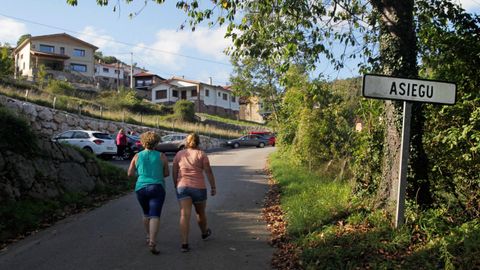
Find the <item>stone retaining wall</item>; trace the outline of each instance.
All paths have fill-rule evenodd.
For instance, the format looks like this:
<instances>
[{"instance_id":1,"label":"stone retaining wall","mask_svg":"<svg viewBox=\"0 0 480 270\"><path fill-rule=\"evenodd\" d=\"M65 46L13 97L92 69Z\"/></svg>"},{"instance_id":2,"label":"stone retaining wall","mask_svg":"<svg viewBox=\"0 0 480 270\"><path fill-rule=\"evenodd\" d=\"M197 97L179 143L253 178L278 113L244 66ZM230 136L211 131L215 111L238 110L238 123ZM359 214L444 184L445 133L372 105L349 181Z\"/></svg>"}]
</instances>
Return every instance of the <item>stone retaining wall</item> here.
<instances>
[{"instance_id":1,"label":"stone retaining wall","mask_svg":"<svg viewBox=\"0 0 480 270\"><path fill-rule=\"evenodd\" d=\"M96 187L108 185L108 181L113 181L116 179L107 179L101 176L99 164L92 158L87 158L79 153L76 149L69 147L43 139L38 139L39 151L33 154L27 156L9 151L0 151L0 202L14 200L20 200L23 198L36 198L41 199L54 198L66 192L76 193L81 192L89 193Z\"/></svg>"}]
</instances>

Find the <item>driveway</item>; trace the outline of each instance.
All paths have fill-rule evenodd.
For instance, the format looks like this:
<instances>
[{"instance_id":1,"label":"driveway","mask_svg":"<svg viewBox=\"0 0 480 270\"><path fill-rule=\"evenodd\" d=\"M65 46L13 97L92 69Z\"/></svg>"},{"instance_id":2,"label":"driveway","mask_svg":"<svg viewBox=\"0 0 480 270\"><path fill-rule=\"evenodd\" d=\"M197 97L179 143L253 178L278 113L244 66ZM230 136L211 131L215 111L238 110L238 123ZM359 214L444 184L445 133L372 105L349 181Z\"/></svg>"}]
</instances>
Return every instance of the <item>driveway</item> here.
<instances>
[{"instance_id":1,"label":"driveway","mask_svg":"<svg viewBox=\"0 0 480 270\"><path fill-rule=\"evenodd\" d=\"M70 217L45 230L8 247L6 251L0 253L0 269L161 269L270 269L270 260L274 249L268 245L269 233L261 216L264 196L268 189L267 179L263 172L268 154L274 151L273 147L261 148L239 149L210 153L209 157L217 180L217 196L209 198L207 208L209 226L214 233L209 241L202 241L198 227L192 215L190 234L190 245L192 250L188 253L180 253L180 236L178 227L179 213L171 178L166 179L167 196L162 215L157 247L161 253L157 256L150 254L146 246L141 220L141 211L133 193L112 201L101 207L89 212ZM126 162L118 162L126 166Z\"/></svg>"}]
</instances>

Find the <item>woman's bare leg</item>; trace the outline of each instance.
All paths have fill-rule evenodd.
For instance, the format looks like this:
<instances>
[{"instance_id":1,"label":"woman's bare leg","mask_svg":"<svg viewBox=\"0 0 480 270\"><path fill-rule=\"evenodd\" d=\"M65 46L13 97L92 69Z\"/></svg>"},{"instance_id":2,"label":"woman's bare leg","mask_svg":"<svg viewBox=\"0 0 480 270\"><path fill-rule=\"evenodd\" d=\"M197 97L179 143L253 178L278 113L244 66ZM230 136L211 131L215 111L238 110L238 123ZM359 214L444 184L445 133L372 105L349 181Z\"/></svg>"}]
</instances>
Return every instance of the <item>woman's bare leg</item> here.
<instances>
[{"instance_id":1,"label":"woman's bare leg","mask_svg":"<svg viewBox=\"0 0 480 270\"><path fill-rule=\"evenodd\" d=\"M206 210L205 212L206 206L206 202L201 202L203 203L198 203L194 204L196 213L197 222L202 234L205 234L207 231L207 223Z\"/></svg>"},{"instance_id":2,"label":"woman's bare leg","mask_svg":"<svg viewBox=\"0 0 480 270\"><path fill-rule=\"evenodd\" d=\"M181 238L182 244L188 244L189 227L190 221L191 212L192 204L192 200L190 199L184 199L179 201L180 205L180 226Z\"/></svg>"}]
</instances>

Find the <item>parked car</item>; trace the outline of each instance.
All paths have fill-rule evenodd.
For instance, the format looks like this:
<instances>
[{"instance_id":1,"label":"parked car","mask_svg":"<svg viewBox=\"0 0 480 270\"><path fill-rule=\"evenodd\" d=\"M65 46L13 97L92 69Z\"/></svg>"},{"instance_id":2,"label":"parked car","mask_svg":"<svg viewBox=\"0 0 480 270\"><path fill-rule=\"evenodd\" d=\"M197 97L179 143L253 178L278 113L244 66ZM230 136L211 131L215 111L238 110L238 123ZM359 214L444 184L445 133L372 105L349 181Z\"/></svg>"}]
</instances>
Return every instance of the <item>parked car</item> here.
<instances>
[{"instance_id":1,"label":"parked car","mask_svg":"<svg viewBox=\"0 0 480 270\"><path fill-rule=\"evenodd\" d=\"M83 130L68 130L57 135L52 138L53 141L61 143L67 143L78 147L85 150L98 156L111 157L117 154L117 147L114 140L108 133L104 133L99 131Z\"/></svg>"},{"instance_id":2,"label":"parked car","mask_svg":"<svg viewBox=\"0 0 480 270\"><path fill-rule=\"evenodd\" d=\"M226 145L231 147L233 148L237 148L241 146L254 146L262 148L266 145L268 145L268 139L266 139L262 136L258 135L248 135L235 139L226 141Z\"/></svg>"},{"instance_id":3,"label":"parked car","mask_svg":"<svg viewBox=\"0 0 480 270\"><path fill-rule=\"evenodd\" d=\"M276 138L276 134L268 131L252 131L248 134L255 135L260 135L267 139L268 141L268 145L275 146Z\"/></svg>"},{"instance_id":4,"label":"parked car","mask_svg":"<svg viewBox=\"0 0 480 270\"><path fill-rule=\"evenodd\" d=\"M130 159L137 153L143 150L144 149L143 146L140 141L140 137L132 135L128 135L127 133L127 148L125 149L123 158L126 159Z\"/></svg>"},{"instance_id":5,"label":"parked car","mask_svg":"<svg viewBox=\"0 0 480 270\"><path fill-rule=\"evenodd\" d=\"M186 134L171 134L161 137L161 141L159 142L155 148L155 150L162 152L177 152L185 148L186 137L189 136Z\"/></svg>"}]
</instances>

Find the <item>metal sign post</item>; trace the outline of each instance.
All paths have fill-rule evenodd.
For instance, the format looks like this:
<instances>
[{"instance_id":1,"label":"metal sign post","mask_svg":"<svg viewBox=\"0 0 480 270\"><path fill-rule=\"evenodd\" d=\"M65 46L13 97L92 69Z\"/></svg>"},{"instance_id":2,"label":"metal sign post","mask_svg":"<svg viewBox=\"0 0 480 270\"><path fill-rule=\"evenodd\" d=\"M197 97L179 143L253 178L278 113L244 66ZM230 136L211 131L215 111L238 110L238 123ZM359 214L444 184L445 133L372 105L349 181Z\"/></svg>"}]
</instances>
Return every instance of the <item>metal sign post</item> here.
<instances>
[{"instance_id":1,"label":"metal sign post","mask_svg":"<svg viewBox=\"0 0 480 270\"><path fill-rule=\"evenodd\" d=\"M411 116L412 106L411 102L403 101L403 119L402 136L400 157L399 172L398 190L397 197L397 202L395 220L395 227L398 228L404 223L404 211L405 201L407 170L409 154L410 138Z\"/></svg>"},{"instance_id":2,"label":"metal sign post","mask_svg":"<svg viewBox=\"0 0 480 270\"><path fill-rule=\"evenodd\" d=\"M453 105L456 101L456 83L438 81L406 78L372 74L366 74L363 78L362 93L364 97L370 98L394 100L400 100L404 102L403 115L403 119L402 136L400 158L397 200L395 223L395 228L400 227L404 222L405 195L406 191L410 137L412 102L420 102Z\"/></svg>"}]
</instances>

